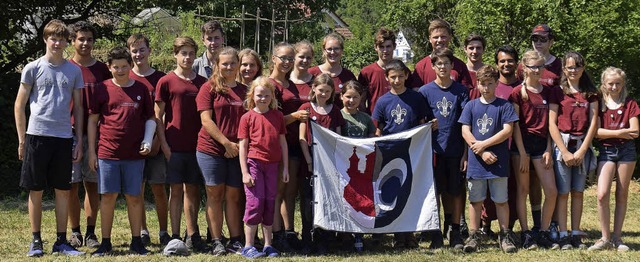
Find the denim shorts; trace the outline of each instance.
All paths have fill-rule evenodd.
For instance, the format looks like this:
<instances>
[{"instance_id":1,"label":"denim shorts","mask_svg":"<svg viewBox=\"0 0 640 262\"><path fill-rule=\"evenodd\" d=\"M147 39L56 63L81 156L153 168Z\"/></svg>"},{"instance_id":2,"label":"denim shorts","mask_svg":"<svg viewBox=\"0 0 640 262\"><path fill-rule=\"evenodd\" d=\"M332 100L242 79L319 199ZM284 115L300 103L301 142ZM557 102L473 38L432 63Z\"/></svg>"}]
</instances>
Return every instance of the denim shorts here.
<instances>
[{"instance_id":1,"label":"denim shorts","mask_svg":"<svg viewBox=\"0 0 640 262\"><path fill-rule=\"evenodd\" d=\"M599 152L598 161L600 162L604 161L619 162L632 162L636 161L636 149L634 140L629 140L622 145L612 146L599 146Z\"/></svg>"},{"instance_id":2,"label":"denim shorts","mask_svg":"<svg viewBox=\"0 0 640 262\"><path fill-rule=\"evenodd\" d=\"M166 183L169 184L184 184L182 183L197 185L202 185L202 176L196 158L196 153L186 152L172 152L169 160L167 164L167 168Z\"/></svg>"},{"instance_id":3,"label":"denim shorts","mask_svg":"<svg viewBox=\"0 0 640 262\"><path fill-rule=\"evenodd\" d=\"M471 203L475 203L482 202L486 199L487 193L487 188L490 191L491 199L494 203L506 203L508 200L508 177L498 177L500 178L484 179L469 179L467 183L468 184L469 194L468 198Z\"/></svg>"},{"instance_id":4,"label":"denim shorts","mask_svg":"<svg viewBox=\"0 0 640 262\"><path fill-rule=\"evenodd\" d=\"M229 158L211 155L198 151L196 154L198 164L202 172L202 176L204 179L205 186L227 185L236 188L242 188L243 184L242 179L242 173L240 165L239 157Z\"/></svg>"},{"instance_id":5,"label":"denim shorts","mask_svg":"<svg viewBox=\"0 0 640 262\"><path fill-rule=\"evenodd\" d=\"M124 194L137 196L141 194L141 189L143 177L144 159L136 160L119 160L99 159L98 166L99 164L98 177L98 189L100 194L111 193L118 193L122 192Z\"/></svg>"},{"instance_id":6,"label":"denim shorts","mask_svg":"<svg viewBox=\"0 0 640 262\"><path fill-rule=\"evenodd\" d=\"M545 152L547 148L547 138L536 135L526 133L522 135L523 144L525 149L525 152L529 155L531 159L540 159ZM512 139L511 151L512 155L519 155L518 149L515 142L515 139Z\"/></svg>"},{"instance_id":7,"label":"denim shorts","mask_svg":"<svg viewBox=\"0 0 640 262\"><path fill-rule=\"evenodd\" d=\"M584 192L586 180L590 165L591 157L593 153L591 149L588 149L587 152L583 158L582 166L567 166L562 160L562 155L557 147L554 146L554 169L558 194L567 194L572 190L578 192ZM574 145L568 147L569 152L574 153L578 148Z\"/></svg>"}]
</instances>

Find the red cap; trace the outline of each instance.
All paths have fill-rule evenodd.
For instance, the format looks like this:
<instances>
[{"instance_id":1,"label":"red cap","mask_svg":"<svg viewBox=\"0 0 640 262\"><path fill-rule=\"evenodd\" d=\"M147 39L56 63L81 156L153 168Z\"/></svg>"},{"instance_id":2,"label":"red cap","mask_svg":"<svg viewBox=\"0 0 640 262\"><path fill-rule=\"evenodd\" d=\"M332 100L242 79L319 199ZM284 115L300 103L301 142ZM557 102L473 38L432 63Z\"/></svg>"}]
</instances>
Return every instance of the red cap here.
<instances>
[{"instance_id":1,"label":"red cap","mask_svg":"<svg viewBox=\"0 0 640 262\"><path fill-rule=\"evenodd\" d=\"M539 24L533 28L531 35L533 36L535 35L553 38L553 33L551 28L546 24Z\"/></svg>"}]
</instances>

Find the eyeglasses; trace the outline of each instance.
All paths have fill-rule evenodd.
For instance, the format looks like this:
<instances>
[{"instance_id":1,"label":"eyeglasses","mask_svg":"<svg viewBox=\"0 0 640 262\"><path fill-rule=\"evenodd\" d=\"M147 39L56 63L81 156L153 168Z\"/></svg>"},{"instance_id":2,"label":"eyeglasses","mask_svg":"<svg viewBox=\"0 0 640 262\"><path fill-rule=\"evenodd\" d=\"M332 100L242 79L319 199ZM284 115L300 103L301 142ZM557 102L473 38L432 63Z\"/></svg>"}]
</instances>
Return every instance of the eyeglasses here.
<instances>
[{"instance_id":1,"label":"eyeglasses","mask_svg":"<svg viewBox=\"0 0 640 262\"><path fill-rule=\"evenodd\" d=\"M434 65L438 68L442 68L447 67L451 65L451 63L447 62L445 63L437 63Z\"/></svg>"},{"instance_id":2,"label":"eyeglasses","mask_svg":"<svg viewBox=\"0 0 640 262\"><path fill-rule=\"evenodd\" d=\"M583 68L582 66L575 66L571 67L565 67L566 70L572 72L578 71L579 70Z\"/></svg>"},{"instance_id":3,"label":"eyeglasses","mask_svg":"<svg viewBox=\"0 0 640 262\"><path fill-rule=\"evenodd\" d=\"M535 65L525 65L528 69L533 70L540 70L545 67L544 66L544 65L537 66Z\"/></svg>"},{"instance_id":4,"label":"eyeglasses","mask_svg":"<svg viewBox=\"0 0 640 262\"><path fill-rule=\"evenodd\" d=\"M328 52L338 52L342 50L342 48L338 47L333 47L329 48L326 48L325 51Z\"/></svg>"},{"instance_id":5,"label":"eyeglasses","mask_svg":"<svg viewBox=\"0 0 640 262\"><path fill-rule=\"evenodd\" d=\"M532 42L538 42L545 43L549 41L549 38L548 37L536 36L532 36L531 39Z\"/></svg>"},{"instance_id":6,"label":"eyeglasses","mask_svg":"<svg viewBox=\"0 0 640 262\"><path fill-rule=\"evenodd\" d=\"M283 62L292 62L294 61L294 57L284 56L277 56L277 58L278 58Z\"/></svg>"}]
</instances>

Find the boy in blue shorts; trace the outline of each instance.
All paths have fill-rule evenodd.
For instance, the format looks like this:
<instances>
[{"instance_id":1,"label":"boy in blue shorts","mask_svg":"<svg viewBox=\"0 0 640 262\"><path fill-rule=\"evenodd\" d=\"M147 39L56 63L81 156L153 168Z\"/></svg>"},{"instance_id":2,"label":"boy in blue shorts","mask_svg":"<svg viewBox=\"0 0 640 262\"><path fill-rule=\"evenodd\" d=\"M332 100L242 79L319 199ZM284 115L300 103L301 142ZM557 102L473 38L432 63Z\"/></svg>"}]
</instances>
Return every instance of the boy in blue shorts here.
<instances>
[{"instance_id":1,"label":"boy in blue shorts","mask_svg":"<svg viewBox=\"0 0 640 262\"><path fill-rule=\"evenodd\" d=\"M66 237L69 195L72 167L72 162L79 162L82 158L82 142L73 147L73 136L70 109L72 101L76 142L83 140L82 89L84 85L81 69L63 58L63 54L70 35L65 24L59 20L52 20L44 28L43 37L46 47L46 52L44 56L26 65L22 72L21 82L15 102L14 111L19 144L18 151L18 158L23 161L21 171L20 186L29 191L28 210L33 238L27 256L38 257L44 254L41 236L42 204L42 196L44 188L51 187L55 188L55 206L57 238L52 249L53 253L61 253L67 255L84 255L68 243ZM28 101L31 113L27 128L25 108Z\"/></svg>"},{"instance_id":2,"label":"boy in blue shorts","mask_svg":"<svg viewBox=\"0 0 640 262\"><path fill-rule=\"evenodd\" d=\"M460 228L460 224L464 203L464 172L466 168L465 146L462 140L461 126L458 122L462 109L468 101L468 88L462 84L451 79L451 73L455 59L451 50L444 48L434 50L431 58L432 68L436 75L435 80L423 86L419 90L429 107L427 114L427 119L437 119L438 129L434 131L433 140L433 147L435 159L434 172L434 179L436 183L436 192L441 195L443 210L451 210L451 218L445 217L445 224L451 221L451 231L448 238L450 247L461 250L464 246ZM434 232L430 248L439 248L443 246L442 232Z\"/></svg>"},{"instance_id":3,"label":"boy in blue shorts","mask_svg":"<svg viewBox=\"0 0 640 262\"><path fill-rule=\"evenodd\" d=\"M388 93L381 96L375 105L373 112L372 117L376 126L375 136L387 135L404 131L425 123L425 117L428 110L427 105L419 93L411 89L406 88L405 83L411 71L399 60L391 60L385 67L386 80L390 83L391 88ZM408 232L406 233L395 233L394 240L394 247L418 248L418 243L413 233Z\"/></svg>"},{"instance_id":4,"label":"boy in blue shorts","mask_svg":"<svg viewBox=\"0 0 640 262\"><path fill-rule=\"evenodd\" d=\"M467 173L469 196L470 235L466 241L463 250L467 252L475 252L480 244L480 225L482 206L489 188L492 200L495 204L497 215L501 230L499 237L500 248L506 253L511 253L517 251L514 242L515 236L509 228L508 184L509 168L509 150L507 141L513 131L513 123L519 120L512 105L508 101L495 96L499 72L494 66L486 65L477 70L477 88L482 97L473 100L466 104L458 122L462 124L462 135L469 147Z\"/></svg>"}]
</instances>

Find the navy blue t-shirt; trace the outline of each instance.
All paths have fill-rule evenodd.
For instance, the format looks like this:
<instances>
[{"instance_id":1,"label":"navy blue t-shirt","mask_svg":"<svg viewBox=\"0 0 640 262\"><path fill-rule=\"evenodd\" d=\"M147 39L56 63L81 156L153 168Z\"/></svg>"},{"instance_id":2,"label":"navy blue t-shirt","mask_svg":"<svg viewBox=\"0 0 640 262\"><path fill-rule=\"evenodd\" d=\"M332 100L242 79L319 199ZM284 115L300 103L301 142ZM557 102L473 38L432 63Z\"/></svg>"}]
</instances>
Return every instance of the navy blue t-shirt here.
<instances>
[{"instance_id":1,"label":"navy blue t-shirt","mask_svg":"<svg viewBox=\"0 0 640 262\"><path fill-rule=\"evenodd\" d=\"M463 155L464 143L461 133L461 124L457 122L463 109L468 100L468 88L460 83L454 81L448 88L443 89L433 81L419 88L419 90L430 109L427 113L427 120L437 118L438 123L438 127L432 136L433 140L433 148L435 153L448 157L459 157Z\"/></svg>"},{"instance_id":2,"label":"navy blue t-shirt","mask_svg":"<svg viewBox=\"0 0 640 262\"><path fill-rule=\"evenodd\" d=\"M377 127L382 131L382 135L397 133L410 129L419 125L421 120L425 119L427 111L427 106L421 95L417 92L411 89L407 88L406 91L399 95L389 92L380 97L376 104L371 118L377 122Z\"/></svg>"},{"instance_id":3,"label":"navy blue t-shirt","mask_svg":"<svg viewBox=\"0 0 640 262\"><path fill-rule=\"evenodd\" d=\"M502 130L504 124L518 121L518 117L511 103L506 100L497 97L492 103L488 104L482 103L479 98L473 100L466 104L458 122L464 125L469 125L472 133L476 140L481 141L487 140ZM496 155L498 160L494 163L490 165L485 163L480 155L476 155L469 149L468 154L467 179L490 179L509 176L509 156L508 139L498 144L490 147L484 151L490 151Z\"/></svg>"}]
</instances>

